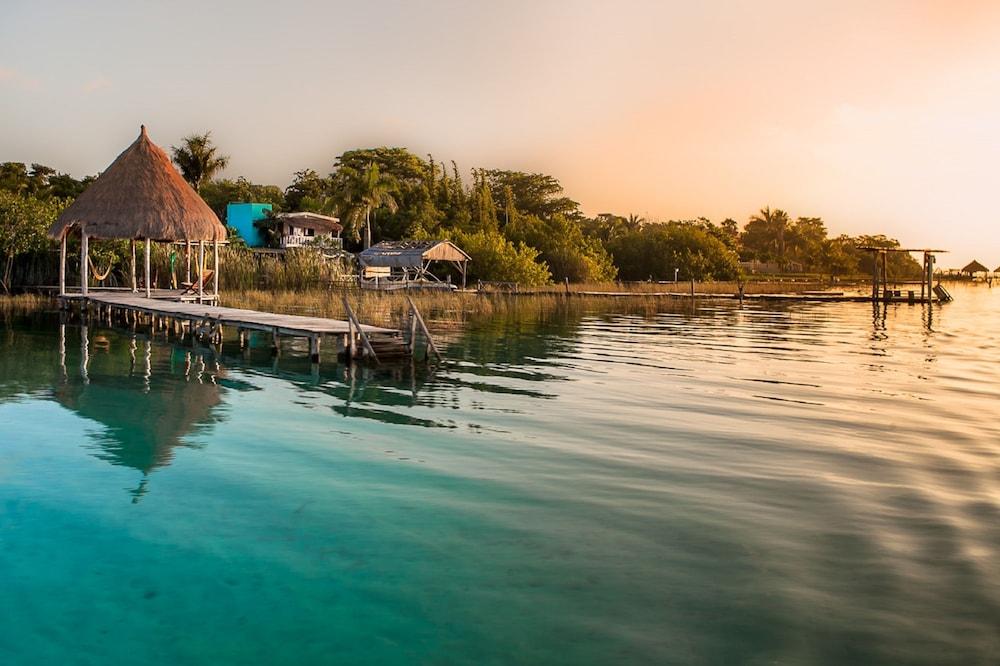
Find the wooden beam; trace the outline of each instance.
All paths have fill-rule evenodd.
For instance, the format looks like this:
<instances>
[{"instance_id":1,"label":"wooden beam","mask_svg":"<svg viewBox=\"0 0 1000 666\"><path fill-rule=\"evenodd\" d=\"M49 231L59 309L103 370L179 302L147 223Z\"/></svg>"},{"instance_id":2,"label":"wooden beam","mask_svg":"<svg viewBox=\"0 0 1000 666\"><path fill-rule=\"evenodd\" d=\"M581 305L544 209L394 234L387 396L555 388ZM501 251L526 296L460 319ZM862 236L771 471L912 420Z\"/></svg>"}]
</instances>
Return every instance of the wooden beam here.
<instances>
[{"instance_id":1,"label":"wooden beam","mask_svg":"<svg viewBox=\"0 0 1000 666\"><path fill-rule=\"evenodd\" d=\"M197 279L198 287L198 304L202 303L204 298L204 285L203 281L205 261L205 244L202 239L199 243L198 275Z\"/></svg>"},{"instance_id":2,"label":"wooden beam","mask_svg":"<svg viewBox=\"0 0 1000 666\"><path fill-rule=\"evenodd\" d=\"M67 232L64 232L61 240L60 249L59 285L59 295L63 297L66 293L66 273L67 251Z\"/></svg>"},{"instance_id":3,"label":"wooden beam","mask_svg":"<svg viewBox=\"0 0 1000 666\"><path fill-rule=\"evenodd\" d=\"M88 294L89 284L89 240L86 231L81 231L81 265L80 269L81 281L81 293L85 298Z\"/></svg>"},{"instance_id":4,"label":"wooden beam","mask_svg":"<svg viewBox=\"0 0 1000 666\"><path fill-rule=\"evenodd\" d=\"M136 243L135 239L130 239L131 255L131 286L133 294L138 292L137 271L137 260Z\"/></svg>"},{"instance_id":5,"label":"wooden beam","mask_svg":"<svg viewBox=\"0 0 1000 666\"><path fill-rule=\"evenodd\" d=\"M213 243L213 264L214 268L213 279L213 294L217 299L219 292L219 281L220 277L219 268L219 243L216 239Z\"/></svg>"},{"instance_id":6,"label":"wooden beam","mask_svg":"<svg viewBox=\"0 0 1000 666\"><path fill-rule=\"evenodd\" d=\"M146 298L151 298L151 240L146 237L145 242L145 294Z\"/></svg>"},{"instance_id":7,"label":"wooden beam","mask_svg":"<svg viewBox=\"0 0 1000 666\"><path fill-rule=\"evenodd\" d=\"M407 297L411 310L411 311L427 339L428 345L440 362L443 358L443 357L437 348L429 331L420 313L412 299L408 295Z\"/></svg>"}]
</instances>

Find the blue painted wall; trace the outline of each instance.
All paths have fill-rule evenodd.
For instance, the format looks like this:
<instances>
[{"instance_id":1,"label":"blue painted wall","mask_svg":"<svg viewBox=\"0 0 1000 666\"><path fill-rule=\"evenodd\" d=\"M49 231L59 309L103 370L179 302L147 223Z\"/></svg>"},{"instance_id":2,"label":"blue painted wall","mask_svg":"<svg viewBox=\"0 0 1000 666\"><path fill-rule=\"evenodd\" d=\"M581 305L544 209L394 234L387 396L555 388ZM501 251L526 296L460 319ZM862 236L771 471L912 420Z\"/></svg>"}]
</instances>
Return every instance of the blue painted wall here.
<instances>
[{"instance_id":1,"label":"blue painted wall","mask_svg":"<svg viewBox=\"0 0 1000 666\"><path fill-rule=\"evenodd\" d=\"M254 222L266 218L266 212L272 210L272 204L246 203L228 203L227 208L227 225L235 227L249 247L262 247L266 244L264 238L260 233L258 229L254 226Z\"/></svg>"}]
</instances>

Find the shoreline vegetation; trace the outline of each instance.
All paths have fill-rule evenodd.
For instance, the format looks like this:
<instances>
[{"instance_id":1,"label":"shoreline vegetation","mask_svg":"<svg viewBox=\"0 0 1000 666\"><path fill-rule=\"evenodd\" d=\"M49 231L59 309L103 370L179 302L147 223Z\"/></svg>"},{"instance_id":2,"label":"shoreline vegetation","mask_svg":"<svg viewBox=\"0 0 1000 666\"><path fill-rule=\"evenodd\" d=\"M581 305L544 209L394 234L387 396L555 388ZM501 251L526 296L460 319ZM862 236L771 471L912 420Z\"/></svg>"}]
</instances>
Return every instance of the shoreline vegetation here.
<instances>
[{"instance_id":1,"label":"shoreline vegetation","mask_svg":"<svg viewBox=\"0 0 1000 666\"><path fill-rule=\"evenodd\" d=\"M554 177L546 174L479 168L463 172L456 163L446 164L427 154L426 159L398 146L349 150L332 159L332 170L326 177L311 169L297 171L286 188L218 177L229 161L206 133L189 136L171 150L176 168L224 222L228 203L247 202L270 204L273 212L311 212L338 216L344 225L344 250L359 251L365 240L451 239L471 256L468 282L515 282L522 288L629 281L726 282L752 275L806 273L834 276L871 275L873 259L857 245L900 247L897 240L882 235L830 236L821 217L793 216L779 208L764 207L741 224L731 217L715 223L706 217L678 220L648 220L633 214L603 213L588 217ZM0 291L9 292L21 288L57 283L58 250L46 232L59 213L93 181L93 176L79 180L44 165L4 162L0 164ZM230 245L223 251L222 291L306 289L355 274L352 259L325 260L317 248L266 257L247 248L239 234L230 226ZM130 242L94 240L89 247L102 286L124 286L130 282ZM164 288L171 282L171 247L156 246L153 255L154 286ZM922 268L909 254L891 253L888 269L890 280L918 276ZM267 218L258 223L265 238L276 238L269 230L277 221ZM74 275L75 241L71 239L69 272Z\"/></svg>"},{"instance_id":2,"label":"shoreline vegetation","mask_svg":"<svg viewBox=\"0 0 1000 666\"><path fill-rule=\"evenodd\" d=\"M347 296L360 319L370 324L398 328L403 326L408 310L408 297L412 299L432 328L460 325L477 318L535 313L540 316L568 309L604 314L651 314L672 308L682 301L671 296L690 297L692 282L672 283L591 283L549 286L522 289L515 293L507 291L480 292L472 291L417 290L386 292L360 289L344 285L298 289L242 289L222 293L222 305L283 314L303 315L344 319L342 297ZM745 294L792 294L830 290L830 280L800 278L793 280L713 281L693 282L696 298L734 298L742 284ZM0 312L7 315L57 309L59 301L49 293L20 293L0 296ZM868 285L860 279L835 285L835 290L863 294Z\"/></svg>"}]
</instances>

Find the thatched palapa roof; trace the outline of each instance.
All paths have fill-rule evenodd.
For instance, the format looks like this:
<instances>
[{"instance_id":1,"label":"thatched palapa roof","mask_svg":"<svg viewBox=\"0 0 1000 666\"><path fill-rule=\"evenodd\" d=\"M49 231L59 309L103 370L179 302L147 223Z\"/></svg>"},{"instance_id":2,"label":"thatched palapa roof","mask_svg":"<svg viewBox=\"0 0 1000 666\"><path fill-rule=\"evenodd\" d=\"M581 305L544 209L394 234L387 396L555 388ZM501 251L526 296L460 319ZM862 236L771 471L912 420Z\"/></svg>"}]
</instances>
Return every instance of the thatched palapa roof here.
<instances>
[{"instance_id":1,"label":"thatched palapa roof","mask_svg":"<svg viewBox=\"0 0 1000 666\"><path fill-rule=\"evenodd\" d=\"M48 232L54 238L60 239L73 227L79 227L91 237L101 239L148 239L156 241L224 241L227 236L225 228L212 210L175 169L166 153L152 142L142 125L140 135L57 219Z\"/></svg>"},{"instance_id":2,"label":"thatched palapa roof","mask_svg":"<svg viewBox=\"0 0 1000 666\"><path fill-rule=\"evenodd\" d=\"M979 262L974 260L960 270L964 273L973 274L983 272L983 273L990 272L988 268Z\"/></svg>"}]
</instances>

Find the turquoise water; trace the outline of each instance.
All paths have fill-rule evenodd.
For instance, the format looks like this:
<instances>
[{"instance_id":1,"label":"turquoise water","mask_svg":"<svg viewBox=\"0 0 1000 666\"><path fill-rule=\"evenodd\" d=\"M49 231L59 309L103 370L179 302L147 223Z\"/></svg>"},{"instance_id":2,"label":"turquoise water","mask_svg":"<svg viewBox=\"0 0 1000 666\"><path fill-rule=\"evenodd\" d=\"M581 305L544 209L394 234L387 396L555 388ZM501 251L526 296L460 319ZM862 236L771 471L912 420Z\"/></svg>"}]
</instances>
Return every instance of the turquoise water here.
<instances>
[{"instance_id":1,"label":"turquoise water","mask_svg":"<svg viewBox=\"0 0 1000 666\"><path fill-rule=\"evenodd\" d=\"M956 303L934 308L859 304L768 306L703 301L644 316L565 312L473 322L447 336L448 366L431 372L405 367L372 371L325 364L317 376L297 350L286 350L275 367L265 351L211 353L102 328L60 325L51 315L6 318L0 334L0 664L461 664L830 664L1000 664L1000 289L958 289Z\"/></svg>"}]
</instances>

